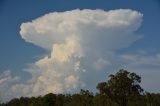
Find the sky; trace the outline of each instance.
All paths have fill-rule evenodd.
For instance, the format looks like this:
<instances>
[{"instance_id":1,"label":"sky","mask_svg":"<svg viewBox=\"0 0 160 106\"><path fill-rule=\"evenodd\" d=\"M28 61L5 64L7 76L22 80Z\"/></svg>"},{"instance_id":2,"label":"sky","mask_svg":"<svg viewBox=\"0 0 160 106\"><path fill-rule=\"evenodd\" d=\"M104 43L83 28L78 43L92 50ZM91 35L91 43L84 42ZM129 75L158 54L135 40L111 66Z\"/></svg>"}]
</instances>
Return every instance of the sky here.
<instances>
[{"instance_id":1,"label":"sky","mask_svg":"<svg viewBox=\"0 0 160 106\"><path fill-rule=\"evenodd\" d=\"M160 83L159 79L160 73L160 47L159 49L160 41L159 31L160 25L160 2L157 0L137 1L139 0L100 0L89 0L85 1L81 0L22 0L0 0L0 101L7 101L15 97L26 96L34 96L43 95L50 92L57 93L71 93L79 91L81 88L90 90L96 93L96 86L98 82L105 81L107 80L109 74L112 74L123 68L131 72L135 72L142 77L142 84L141 84L145 91L154 92L160 92Z\"/></svg>"}]
</instances>

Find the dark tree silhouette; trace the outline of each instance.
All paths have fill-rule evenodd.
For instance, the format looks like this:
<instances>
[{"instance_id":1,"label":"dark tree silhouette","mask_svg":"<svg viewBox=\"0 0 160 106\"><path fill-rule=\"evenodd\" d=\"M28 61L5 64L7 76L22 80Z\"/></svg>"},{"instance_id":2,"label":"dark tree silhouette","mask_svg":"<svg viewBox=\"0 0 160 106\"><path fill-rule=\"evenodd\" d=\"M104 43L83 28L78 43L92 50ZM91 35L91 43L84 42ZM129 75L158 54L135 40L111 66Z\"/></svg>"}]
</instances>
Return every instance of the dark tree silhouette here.
<instances>
[{"instance_id":1,"label":"dark tree silhouette","mask_svg":"<svg viewBox=\"0 0 160 106\"><path fill-rule=\"evenodd\" d=\"M102 82L97 85L98 90L101 91L95 94L89 91L90 90L85 90L81 89L79 93L71 94L54 94L50 93L43 96L33 97L27 97L15 98L11 100L6 103L1 103L0 106L118 106L116 105L123 106L160 106L160 93L155 93L141 92L143 91L139 84L140 84L142 78L134 73L127 72L126 70L121 70L114 75L110 75L110 79L106 82Z\"/></svg>"},{"instance_id":2,"label":"dark tree silhouette","mask_svg":"<svg viewBox=\"0 0 160 106\"><path fill-rule=\"evenodd\" d=\"M119 70L115 75L110 75L110 79L106 82L102 82L97 85L97 89L101 92L99 93L107 96L111 99L111 100L115 102L120 106L127 106L129 100L135 96L140 95L143 90L140 86L139 84L141 81L141 77L135 74L136 73L131 73L123 69Z\"/></svg>"}]
</instances>

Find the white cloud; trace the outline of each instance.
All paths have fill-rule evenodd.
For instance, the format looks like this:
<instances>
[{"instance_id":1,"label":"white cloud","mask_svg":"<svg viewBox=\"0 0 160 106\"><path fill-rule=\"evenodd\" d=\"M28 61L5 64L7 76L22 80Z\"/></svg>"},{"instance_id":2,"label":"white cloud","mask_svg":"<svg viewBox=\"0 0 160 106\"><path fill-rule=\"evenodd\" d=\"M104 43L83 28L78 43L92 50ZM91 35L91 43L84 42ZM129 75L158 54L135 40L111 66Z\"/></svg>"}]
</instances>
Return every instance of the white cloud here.
<instances>
[{"instance_id":1,"label":"white cloud","mask_svg":"<svg viewBox=\"0 0 160 106\"><path fill-rule=\"evenodd\" d=\"M32 79L29 80L25 83L17 83L10 86L9 90L13 92L12 97L26 96L30 96L43 95L50 92L57 93L62 93L66 92L75 91L79 88L79 89L85 85L89 88L91 84L97 84L93 80L99 81L97 75L102 75L101 78L104 76L104 70L106 67L106 70L115 65L115 67L120 66L119 62L122 57L115 53L115 49L116 50L130 46L134 41L138 40L141 36L135 33L141 24L143 15L139 12L128 9L120 9L108 11L98 10L91 10L87 9L81 10L77 9L77 10L68 11L64 12L56 12L50 13L36 19L31 22L22 23L20 33L22 38L26 41L41 47L47 50L50 50L51 54L46 54L46 56L37 61L30 66L24 70L28 72L32 75ZM97 70L103 70L103 71L95 71ZM0 80L2 83L4 79ZM110 64L114 62L116 64ZM93 79L89 78L95 78Z\"/></svg>"},{"instance_id":2,"label":"white cloud","mask_svg":"<svg viewBox=\"0 0 160 106\"><path fill-rule=\"evenodd\" d=\"M115 48L126 47L134 41L138 39L139 37L135 36L133 32L137 30L141 23L143 14L139 13L139 12L128 9L121 9L108 11L98 10L88 10L90 9L81 10L77 9L77 10L68 11L64 12L55 12L47 14L31 22L24 23L21 25L21 29L20 33L23 39L24 39L28 42L30 42L46 49L52 49L53 44L57 43L61 43L65 41L67 37L72 36L77 36L81 43L83 43L86 47L86 45L90 45L92 44L97 46L97 42L102 42L102 44L106 43L106 48L114 49ZM101 43L100 46L102 46Z\"/></svg>"},{"instance_id":3,"label":"white cloud","mask_svg":"<svg viewBox=\"0 0 160 106\"><path fill-rule=\"evenodd\" d=\"M105 68L107 68L105 67L111 65L112 64L108 61L101 58L100 58L93 64L96 70L101 70Z\"/></svg>"},{"instance_id":4,"label":"white cloud","mask_svg":"<svg viewBox=\"0 0 160 106\"><path fill-rule=\"evenodd\" d=\"M66 39L66 42L63 44L55 44L53 45L53 49L50 56L47 56L41 59L34 64L26 70L32 74L32 79L30 84L33 85L33 86L30 92L31 95L39 95L39 94L43 95L50 92L56 93L60 93L67 92L72 90L74 91L81 83L79 80L80 72L81 70L80 65L81 64L77 65L79 62L82 55L80 54L81 52L81 50L76 39L74 38L69 38L71 39ZM76 70L78 69L79 71Z\"/></svg>"},{"instance_id":5,"label":"white cloud","mask_svg":"<svg viewBox=\"0 0 160 106\"><path fill-rule=\"evenodd\" d=\"M145 65L147 65L145 66L150 65L159 66L160 62L160 55L159 54L151 55L136 54L125 54L121 56L121 59L125 61L125 62L130 64L130 66L134 67L137 66L135 67Z\"/></svg>"},{"instance_id":6,"label":"white cloud","mask_svg":"<svg viewBox=\"0 0 160 106\"><path fill-rule=\"evenodd\" d=\"M5 101L14 97L16 95L12 95L12 90L11 92L10 86L14 86L15 84L16 83L20 81L20 78L16 76L11 75L11 71L9 70L4 71L1 75L0 73L0 102L3 101Z\"/></svg>"}]
</instances>

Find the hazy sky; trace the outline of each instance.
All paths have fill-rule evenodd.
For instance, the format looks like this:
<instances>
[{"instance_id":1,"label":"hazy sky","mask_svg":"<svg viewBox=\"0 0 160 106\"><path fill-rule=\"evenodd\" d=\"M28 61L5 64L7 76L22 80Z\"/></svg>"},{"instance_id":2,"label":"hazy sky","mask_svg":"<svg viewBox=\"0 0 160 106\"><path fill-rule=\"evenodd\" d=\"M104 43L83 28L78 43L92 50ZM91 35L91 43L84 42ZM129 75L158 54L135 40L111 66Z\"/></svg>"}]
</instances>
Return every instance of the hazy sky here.
<instances>
[{"instance_id":1,"label":"hazy sky","mask_svg":"<svg viewBox=\"0 0 160 106\"><path fill-rule=\"evenodd\" d=\"M145 1L133 0L88 0L86 1L80 0L7 0L0 0L0 94L3 101L9 100L14 97L25 96L33 96L42 95L50 92L57 93L76 92L81 88L88 89L95 92L97 82L106 80L108 75L114 73L120 69L123 68L141 75L142 79L142 86L146 91L155 92L160 92L160 83L159 79L160 73L160 50L159 46L160 35L159 37L160 29L160 2L157 0L149 0Z\"/></svg>"}]
</instances>

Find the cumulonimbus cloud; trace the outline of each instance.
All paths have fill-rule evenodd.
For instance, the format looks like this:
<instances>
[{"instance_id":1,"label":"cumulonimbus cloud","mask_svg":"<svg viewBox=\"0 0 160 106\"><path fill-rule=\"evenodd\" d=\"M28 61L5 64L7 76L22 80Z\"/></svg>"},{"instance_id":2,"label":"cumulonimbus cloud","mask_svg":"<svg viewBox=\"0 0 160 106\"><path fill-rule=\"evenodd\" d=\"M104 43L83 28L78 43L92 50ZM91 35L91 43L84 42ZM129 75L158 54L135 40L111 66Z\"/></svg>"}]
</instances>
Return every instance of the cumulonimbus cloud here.
<instances>
[{"instance_id":1,"label":"cumulonimbus cloud","mask_svg":"<svg viewBox=\"0 0 160 106\"><path fill-rule=\"evenodd\" d=\"M87 78L90 76L94 76L94 69L97 74L98 70L102 70L107 67L111 66L115 58L114 51L122 48L126 48L141 37L136 32L141 24L143 15L136 11L128 9L121 9L106 11L98 9L96 10L85 9L83 10L76 9L76 10L61 12L55 12L47 14L32 21L28 22L22 23L20 33L21 37L27 42L31 43L38 46L50 51L50 54L46 54L46 56L37 61L30 66L24 69L32 75L32 79L28 80L25 84L23 83L12 84L9 89L13 97L24 96L28 96L43 95L50 92L57 93L61 93L75 91L79 88L86 86L90 86L87 82L91 81ZM2 95L7 98L13 98L7 96L7 93Z\"/></svg>"},{"instance_id":2,"label":"cumulonimbus cloud","mask_svg":"<svg viewBox=\"0 0 160 106\"><path fill-rule=\"evenodd\" d=\"M106 44L106 48L112 48L110 49L116 48L125 47L132 43L134 41L138 39L136 35L131 35L137 30L141 24L143 14L139 13L139 12L128 9L121 9L108 11L98 10L88 10L90 9L81 10L77 9L77 10L68 11L64 12L54 12L43 16L30 22L24 23L21 25L21 29L20 33L22 38L29 42L44 48L47 49L52 49L53 44L58 43L63 43L66 39L67 38L71 36L75 36L79 39L82 44L87 45L87 44L91 45L91 44L95 45L99 44L96 42L102 42ZM116 42L111 42L114 41Z\"/></svg>"}]
</instances>

